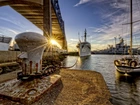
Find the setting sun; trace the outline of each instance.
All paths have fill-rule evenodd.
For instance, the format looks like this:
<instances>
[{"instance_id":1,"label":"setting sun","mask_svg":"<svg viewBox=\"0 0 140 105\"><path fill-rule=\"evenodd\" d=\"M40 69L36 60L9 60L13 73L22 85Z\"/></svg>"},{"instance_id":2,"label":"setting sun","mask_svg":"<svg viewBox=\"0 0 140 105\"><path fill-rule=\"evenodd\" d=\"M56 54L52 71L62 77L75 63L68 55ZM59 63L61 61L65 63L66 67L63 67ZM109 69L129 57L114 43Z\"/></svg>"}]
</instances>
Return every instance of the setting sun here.
<instances>
[{"instance_id":1,"label":"setting sun","mask_svg":"<svg viewBox=\"0 0 140 105\"><path fill-rule=\"evenodd\" d=\"M50 42L52 45L56 45L57 47L61 48L61 47L57 41L53 39L51 39Z\"/></svg>"},{"instance_id":2,"label":"setting sun","mask_svg":"<svg viewBox=\"0 0 140 105\"><path fill-rule=\"evenodd\" d=\"M54 40L53 39L49 42L51 42L51 44L55 45L59 44Z\"/></svg>"}]
</instances>

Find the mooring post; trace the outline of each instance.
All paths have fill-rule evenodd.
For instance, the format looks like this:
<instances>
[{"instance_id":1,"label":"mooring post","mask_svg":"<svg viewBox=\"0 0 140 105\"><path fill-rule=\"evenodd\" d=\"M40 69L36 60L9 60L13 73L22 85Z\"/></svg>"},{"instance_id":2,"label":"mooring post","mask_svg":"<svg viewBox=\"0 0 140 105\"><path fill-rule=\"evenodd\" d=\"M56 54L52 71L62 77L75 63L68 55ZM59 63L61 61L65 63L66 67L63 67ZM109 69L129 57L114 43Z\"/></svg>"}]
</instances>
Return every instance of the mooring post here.
<instances>
[{"instance_id":1,"label":"mooring post","mask_svg":"<svg viewBox=\"0 0 140 105\"><path fill-rule=\"evenodd\" d=\"M42 58L44 50L47 44L47 40L46 37L41 35L37 33L31 32L23 32L25 33L18 34L15 38L15 40L20 49L20 50L22 53L18 56L21 60L22 58L22 71L23 77L29 75L34 75L41 74L42 70Z\"/></svg>"}]
</instances>

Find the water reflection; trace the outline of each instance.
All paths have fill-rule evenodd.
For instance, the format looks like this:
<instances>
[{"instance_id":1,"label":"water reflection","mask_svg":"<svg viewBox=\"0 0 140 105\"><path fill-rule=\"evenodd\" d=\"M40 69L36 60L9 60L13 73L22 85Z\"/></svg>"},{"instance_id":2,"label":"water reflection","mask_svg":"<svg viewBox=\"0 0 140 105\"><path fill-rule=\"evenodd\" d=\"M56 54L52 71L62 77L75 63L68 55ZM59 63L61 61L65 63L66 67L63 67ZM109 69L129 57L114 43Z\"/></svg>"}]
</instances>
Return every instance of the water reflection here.
<instances>
[{"instance_id":1,"label":"water reflection","mask_svg":"<svg viewBox=\"0 0 140 105\"><path fill-rule=\"evenodd\" d=\"M126 76L122 75L115 70L114 63L114 59L123 57L119 55L116 56L112 55L93 55L85 58L76 57L77 56L68 56L65 63L65 66L70 66L74 64L77 59L78 58L78 62L77 63L72 69L92 70L99 72L103 75L104 78L111 93L112 97L112 101L113 105L140 105L140 74L131 76Z\"/></svg>"},{"instance_id":2,"label":"water reflection","mask_svg":"<svg viewBox=\"0 0 140 105\"><path fill-rule=\"evenodd\" d=\"M80 57L82 58L78 57L78 61L74 68L79 69L83 69L81 70L87 69L87 65L90 69L91 63L91 57L90 56L86 57Z\"/></svg>"},{"instance_id":3,"label":"water reflection","mask_svg":"<svg viewBox=\"0 0 140 105\"><path fill-rule=\"evenodd\" d=\"M136 75L130 76L131 75L126 76L122 74L121 74L116 71L116 82L115 80L116 85L115 83L117 94L115 95L113 95L113 101L114 105L140 105L139 99L140 101L140 94L139 96L140 90L140 86L139 82L140 78L139 76L134 76Z\"/></svg>"}]
</instances>

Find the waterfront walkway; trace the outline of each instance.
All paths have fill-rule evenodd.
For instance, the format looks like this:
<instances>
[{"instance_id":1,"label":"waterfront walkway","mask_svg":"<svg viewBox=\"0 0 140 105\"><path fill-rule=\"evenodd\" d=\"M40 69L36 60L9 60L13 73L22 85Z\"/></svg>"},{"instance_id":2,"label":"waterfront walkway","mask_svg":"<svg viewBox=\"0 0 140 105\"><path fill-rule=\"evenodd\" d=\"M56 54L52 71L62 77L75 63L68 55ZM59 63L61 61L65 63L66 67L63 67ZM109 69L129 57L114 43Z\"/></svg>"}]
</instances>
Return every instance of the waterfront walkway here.
<instances>
[{"instance_id":1,"label":"waterfront walkway","mask_svg":"<svg viewBox=\"0 0 140 105\"><path fill-rule=\"evenodd\" d=\"M94 71L82 70L75 70L65 69L61 69L61 70L56 72L56 74L60 74L61 76L61 81L60 81L48 92L41 97L41 99L31 105L112 105L109 100L111 97L110 93L102 76L100 73ZM5 105L21 105L21 103L11 101L7 99L4 99L0 98L0 104ZM11 74L11 73L7 74L4 74L6 77L9 75L8 79L8 81ZM2 76L1 74L0 79L0 80L5 81L6 81L6 78L3 80L1 78L3 78L3 75ZM12 80L14 76L16 79L16 74L15 76L13 72L13 74L11 77Z\"/></svg>"}]
</instances>

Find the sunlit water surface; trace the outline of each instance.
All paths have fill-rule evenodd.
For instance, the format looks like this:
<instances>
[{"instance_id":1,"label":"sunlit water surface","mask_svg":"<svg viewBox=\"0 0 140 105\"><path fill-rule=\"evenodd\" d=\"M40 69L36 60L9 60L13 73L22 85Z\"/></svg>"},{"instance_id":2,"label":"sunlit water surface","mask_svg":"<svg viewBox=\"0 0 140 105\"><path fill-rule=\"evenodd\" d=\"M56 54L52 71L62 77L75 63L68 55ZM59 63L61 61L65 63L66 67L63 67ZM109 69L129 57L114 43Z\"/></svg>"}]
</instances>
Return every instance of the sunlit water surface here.
<instances>
[{"instance_id":1,"label":"sunlit water surface","mask_svg":"<svg viewBox=\"0 0 140 105\"><path fill-rule=\"evenodd\" d=\"M81 58L77 56L68 56L65 60L64 65L68 67L68 66L72 66L76 61L78 58L78 60L75 66L70 69L72 69L92 70L99 72L103 75L104 78L112 96L111 103L112 101L113 105L140 105L140 77L139 75L135 76L136 75L130 76L125 76L119 73L115 70L114 63L114 59L118 58L116 59L123 57L120 55L92 55L89 57L85 58Z\"/></svg>"}]
</instances>

